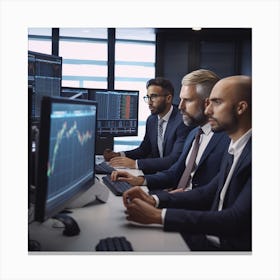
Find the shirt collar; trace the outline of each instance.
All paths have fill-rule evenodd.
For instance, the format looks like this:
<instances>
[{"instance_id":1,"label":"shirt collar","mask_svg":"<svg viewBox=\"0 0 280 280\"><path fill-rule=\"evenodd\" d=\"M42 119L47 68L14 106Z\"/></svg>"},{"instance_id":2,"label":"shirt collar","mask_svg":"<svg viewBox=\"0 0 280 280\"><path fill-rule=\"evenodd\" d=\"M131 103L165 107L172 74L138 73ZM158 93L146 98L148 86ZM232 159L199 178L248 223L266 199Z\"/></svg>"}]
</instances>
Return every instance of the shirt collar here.
<instances>
[{"instance_id":1,"label":"shirt collar","mask_svg":"<svg viewBox=\"0 0 280 280\"><path fill-rule=\"evenodd\" d=\"M171 105L171 107L169 111L168 111L166 115L161 118L160 118L158 114L158 120L162 119L167 122L168 122L169 119L173 110L173 105Z\"/></svg>"},{"instance_id":2,"label":"shirt collar","mask_svg":"<svg viewBox=\"0 0 280 280\"><path fill-rule=\"evenodd\" d=\"M249 129L245 134L236 141L234 142L231 140L228 150L228 153L235 155L240 154L250 138L251 138L252 134L252 129Z\"/></svg>"},{"instance_id":3,"label":"shirt collar","mask_svg":"<svg viewBox=\"0 0 280 280\"><path fill-rule=\"evenodd\" d=\"M201 126L201 128L202 130L205 135L209 135L212 131L211 129L211 125L208 123L204 124L206 125Z\"/></svg>"}]
</instances>

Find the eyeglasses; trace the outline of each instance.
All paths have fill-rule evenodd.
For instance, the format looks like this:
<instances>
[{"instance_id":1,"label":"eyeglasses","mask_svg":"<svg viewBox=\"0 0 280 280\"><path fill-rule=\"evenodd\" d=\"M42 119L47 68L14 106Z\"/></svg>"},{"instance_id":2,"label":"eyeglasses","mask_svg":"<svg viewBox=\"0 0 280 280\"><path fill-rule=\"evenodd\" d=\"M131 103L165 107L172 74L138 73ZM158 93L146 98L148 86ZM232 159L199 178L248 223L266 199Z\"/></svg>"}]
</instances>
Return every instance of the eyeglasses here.
<instances>
[{"instance_id":1,"label":"eyeglasses","mask_svg":"<svg viewBox=\"0 0 280 280\"><path fill-rule=\"evenodd\" d=\"M151 94L150 96L148 95L144 96L143 98L146 103L148 103L150 101L154 102L158 97L168 96L165 94Z\"/></svg>"}]
</instances>

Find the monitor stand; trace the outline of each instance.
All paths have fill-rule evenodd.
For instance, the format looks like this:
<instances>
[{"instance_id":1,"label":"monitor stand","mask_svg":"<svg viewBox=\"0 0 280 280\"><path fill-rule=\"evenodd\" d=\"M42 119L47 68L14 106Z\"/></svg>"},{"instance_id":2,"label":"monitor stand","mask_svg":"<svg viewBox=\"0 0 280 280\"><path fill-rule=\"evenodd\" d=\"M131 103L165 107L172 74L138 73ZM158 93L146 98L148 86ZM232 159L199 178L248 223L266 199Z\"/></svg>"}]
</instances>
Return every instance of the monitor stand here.
<instances>
[{"instance_id":1,"label":"monitor stand","mask_svg":"<svg viewBox=\"0 0 280 280\"><path fill-rule=\"evenodd\" d=\"M98 155L103 155L104 150L107 149L113 150L114 148L114 137L110 135L105 135L107 136L97 136L96 139L96 145L95 154Z\"/></svg>"},{"instance_id":2,"label":"monitor stand","mask_svg":"<svg viewBox=\"0 0 280 280\"><path fill-rule=\"evenodd\" d=\"M96 200L100 201L104 203L107 202L109 195L109 190L105 185L100 182L98 178L96 178L95 181L94 185L88 189L88 190L73 201L68 205L67 204L67 209L79 208L83 207L92 202Z\"/></svg>"}]
</instances>

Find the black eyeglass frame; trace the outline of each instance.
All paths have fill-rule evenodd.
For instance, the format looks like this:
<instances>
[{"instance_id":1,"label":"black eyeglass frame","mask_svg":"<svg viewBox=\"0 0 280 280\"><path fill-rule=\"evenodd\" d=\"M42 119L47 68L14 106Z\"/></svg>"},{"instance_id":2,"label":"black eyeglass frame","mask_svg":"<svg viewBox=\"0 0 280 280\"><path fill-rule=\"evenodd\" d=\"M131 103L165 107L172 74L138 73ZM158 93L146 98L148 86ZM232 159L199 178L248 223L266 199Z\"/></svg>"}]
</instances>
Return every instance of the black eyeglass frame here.
<instances>
[{"instance_id":1,"label":"black eyeglass frame","mask_svg":"<svg viewBox=\"0 0 280 280\"><path fill-rule=\"evenodd\" d=\"M150 101L154 102L158 97L165 97L171 94L153 94L153 93L149 96L150 95L143 96L144 102L148 103Z\"/></svg>"}]
</instances>

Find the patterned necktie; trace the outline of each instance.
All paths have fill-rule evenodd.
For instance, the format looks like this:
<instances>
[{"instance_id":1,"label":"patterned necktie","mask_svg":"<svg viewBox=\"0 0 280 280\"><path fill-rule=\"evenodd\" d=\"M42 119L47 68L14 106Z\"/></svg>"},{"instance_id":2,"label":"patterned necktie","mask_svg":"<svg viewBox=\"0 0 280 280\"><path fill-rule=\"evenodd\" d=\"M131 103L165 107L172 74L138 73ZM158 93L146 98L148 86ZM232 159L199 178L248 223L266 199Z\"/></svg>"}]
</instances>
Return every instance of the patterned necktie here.
<instances>
[{"instance_id":1,"label":"patterned necktie","mask_svg":"<svg viewBox=\"0 0 280 280\"><path fill-rule=\"evenodd\" d=\"M181 188L185 189L188 185L190 180L190 176L193 170L194 170L196 157L198 152L200 136L203 132L201 128L197 131L197 133L194 140L193 148L191 152L190 156L185 169L182 175L178 184L177 188Z\"/></svg>"},{"instance_id":2,"label":"patterned necktie","mask_svg":"<svg viewBox=\"0 0 280 280\"><path fill-rule=\"evenodd\" d=\"M164 156L163 155L163 127L164 119L160 119L158 122L158 146L160 157Z\"/></svg>"}]
</instances>

